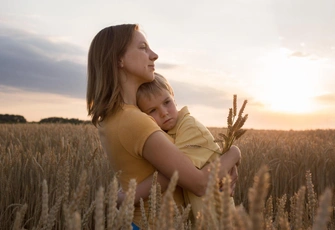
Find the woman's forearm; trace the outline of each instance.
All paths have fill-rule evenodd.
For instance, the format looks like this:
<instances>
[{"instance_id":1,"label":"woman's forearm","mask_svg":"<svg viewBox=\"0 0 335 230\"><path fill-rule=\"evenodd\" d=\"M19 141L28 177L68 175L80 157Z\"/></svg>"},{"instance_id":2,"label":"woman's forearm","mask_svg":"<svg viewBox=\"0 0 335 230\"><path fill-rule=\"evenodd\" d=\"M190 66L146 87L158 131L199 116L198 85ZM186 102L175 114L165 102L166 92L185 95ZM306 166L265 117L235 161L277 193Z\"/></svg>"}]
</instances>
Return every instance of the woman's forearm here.
<instances>
[{"instance_id":1,"label":"woman's forearm","mask_svg":"<svg viewBox=\"0 0 335 230\"><path fill-rule=\"evenodd\" d=\"M140 201L140 198L145 199L146 199L149 197L152 185L153 178L153 174L152 174L137 185L136 190L134 203L136 204L137 203ZM161 187L161 191L164 192L167 188L170 181L168 178L167 178L162 174L158 172L157 177L157 183L159 183Z\"/></svg>"},{"instance_id":2,"label":"woman's forearm","mask_svg":"<svg viewBox=\"0 0 335 230\"><path fill-rule=\"evenodd\" d=\"M221 178L227 174L234 166L239 164L241 160L241 154L239 148L235 146L231 146L230 150L229 150L224 154L220 156L220 168L219 175L217 175ZM209 163L201 169L205 172L209 170L211 166Z\"/></svg>"},{"instance_id":3,"label":"woman's forearm","mask_svg":"<svg viewBox=\"0 0 335 230\"><path fill-rule=\"evenodd\" d=\"M160 132L154 132L147 140L143 149L143 157L149 161L153 166L167 178L171 178L174 172L178 171L178 185L198 196L204 196L207 187L209 176L209 169L206 165L202 170L197 169L193 164L191 160L187 157ZM219 175L221 177L241 159L241 153L237 147L232 146L232 148L220 157L221 165L221 169Z\"/></svg>"}]
</instances>

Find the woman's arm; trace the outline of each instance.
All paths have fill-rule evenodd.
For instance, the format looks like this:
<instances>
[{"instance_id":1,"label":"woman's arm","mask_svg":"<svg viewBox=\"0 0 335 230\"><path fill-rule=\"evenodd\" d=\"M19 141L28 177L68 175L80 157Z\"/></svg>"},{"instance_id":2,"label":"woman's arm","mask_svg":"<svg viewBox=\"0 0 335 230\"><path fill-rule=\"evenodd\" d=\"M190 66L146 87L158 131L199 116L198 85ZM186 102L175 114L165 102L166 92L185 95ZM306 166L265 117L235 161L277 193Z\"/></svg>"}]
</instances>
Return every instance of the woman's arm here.
<instances>
[{"instance_id":1,"label":"woman's arm","mask_svg":"<svg viewBox=\"0 0 335 230\"><path fill-rule=\"evenodd\" d=\"M210 165L207 165L200 170L195 167L189 158L184 155L177 147L166 138L162 132L154 132L146 141L143 150L143 157L149 161L153 166L167 178L171 178L174 172L177 171L179 176L178 185L188 190L198 196L203 196L205 193L209 176L209 169ZM241 155L240 151L235 145L231 149L220 157L221 169L219 173L220 178L224 176L240 159Z\"/></svg>"},{"instance_id":2,"label":"woman's arm","mask_svg":"<svg viewBox=\"0 0 335 230\"><path fill-rule=\"evenodd\" d=\"M153 174L152 174L144 180L137 185L136 188L134 203L137 204L140 200L140 198L145 199L149 197L151 189L153 177ZM170 179L169 179L160 173L158 171L157 178L157 183L159 183L162 191L165 191L169 185ZM125 191L123 191L121 190L118 194L117 206L120 207L122 203L125 198Z\"/></svg>"}]
</instances>

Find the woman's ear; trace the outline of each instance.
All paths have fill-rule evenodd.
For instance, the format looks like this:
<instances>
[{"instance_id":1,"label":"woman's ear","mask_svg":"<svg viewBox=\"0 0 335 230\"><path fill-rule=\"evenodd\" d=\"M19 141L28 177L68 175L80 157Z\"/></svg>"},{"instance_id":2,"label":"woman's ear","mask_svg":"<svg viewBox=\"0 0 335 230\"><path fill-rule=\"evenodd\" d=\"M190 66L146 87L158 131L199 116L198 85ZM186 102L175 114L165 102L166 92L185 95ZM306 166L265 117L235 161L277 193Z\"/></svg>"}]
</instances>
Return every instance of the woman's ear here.
<instances>
[{"instance_id":1,"label":"woman's ear","mask_svg":"<svg viewBox=\"0 0 335 230\"><path fill-rule=\"evenodd\" d=\"M118 63L118 67L123 68L123 60L119 60Z\"/></svg>"}]
</instances>

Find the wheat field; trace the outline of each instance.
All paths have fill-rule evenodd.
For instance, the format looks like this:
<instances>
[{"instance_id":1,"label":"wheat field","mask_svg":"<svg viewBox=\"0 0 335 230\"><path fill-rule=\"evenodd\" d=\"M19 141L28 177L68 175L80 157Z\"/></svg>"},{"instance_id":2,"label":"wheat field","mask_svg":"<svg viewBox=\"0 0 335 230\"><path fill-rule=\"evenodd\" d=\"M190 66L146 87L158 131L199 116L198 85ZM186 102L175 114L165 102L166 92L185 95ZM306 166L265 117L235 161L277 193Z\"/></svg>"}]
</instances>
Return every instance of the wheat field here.
<instances>
[{"instance_id":1,"label":"wheat field","mask_svg":"<svg viewBox=\"0 0 335 230\"><path fill-rule=\"evenodd\" d=\"M239 167L239 177L234 196L236 208L230 208L227 204L229 197L229 177L223 178L223 192L219 192L216 174L218 165L214 164L206 194L203 198L206 205L194 223L188 219L189 206L182 210L175 207L172 196L178 177L177 172L172 179L168 189L162 197L159 186L154 179L150 195L151 205L149 216L143 215L142 229L269 229L311 229L315 230L335 229L335 202L333 198L335 179L335 130L280 131L270 130L248 130L243 137L235 142L242 152L242 161ZM95 127L91 125L47 124L0 124L0 223L1 229L131 229L135 180L130 181L130 187L125 200L120 208L116 208L116 200L118 185L116 177L110 168L106 157L101 148ZM218 128L209 128L214 137L223 130ZM208 215L208 207L214 207L216 211L214 216ZM147 225L150 219L156 220L154 227Z\"/></svg>"}]
</instances>

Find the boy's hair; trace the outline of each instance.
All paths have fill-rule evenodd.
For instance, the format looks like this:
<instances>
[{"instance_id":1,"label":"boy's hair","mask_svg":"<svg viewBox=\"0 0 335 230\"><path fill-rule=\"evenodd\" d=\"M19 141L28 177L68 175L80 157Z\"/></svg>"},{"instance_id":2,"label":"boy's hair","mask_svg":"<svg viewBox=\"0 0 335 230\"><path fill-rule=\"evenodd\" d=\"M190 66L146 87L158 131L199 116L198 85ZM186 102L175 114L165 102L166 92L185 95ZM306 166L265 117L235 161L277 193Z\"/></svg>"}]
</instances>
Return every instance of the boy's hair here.
<instances>
[{"instance_id":1,"label":"boy's hair","mask_svg":"<svg viewBox=\"0 0 335 230\"><path fill-rule=\"evenodd\" d=\"M155 77L155 79L154 80L150 82L144 83L140 86L137 92L137 102L141 97L146 96L144 97L149 98L152 96L154 96L160 94L162 90L167 90L170 94L170 95L174 96L174 93L172 88L166 78L165 78L161 75L157 73L154 73Z\"/></svg>"}]
</instances>

